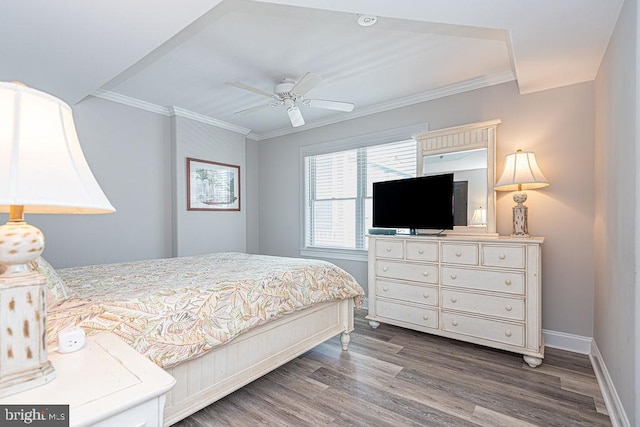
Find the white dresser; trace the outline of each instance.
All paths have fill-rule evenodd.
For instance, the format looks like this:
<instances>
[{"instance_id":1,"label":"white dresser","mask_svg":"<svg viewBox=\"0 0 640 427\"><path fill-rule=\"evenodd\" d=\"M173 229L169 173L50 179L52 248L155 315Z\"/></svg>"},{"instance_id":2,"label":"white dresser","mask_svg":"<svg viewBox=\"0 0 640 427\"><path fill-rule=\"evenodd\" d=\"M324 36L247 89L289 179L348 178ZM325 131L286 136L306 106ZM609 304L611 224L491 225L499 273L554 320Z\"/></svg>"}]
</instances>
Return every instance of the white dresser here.
<instances>
[{"instance_id":1,"label":"white dresser","mask_svg":"<svg viewBox=\"0 0 640 427\"><path fill-rule=\"evenodd\" d=\"M544 347L541 329L541 250L542 238L515 239L510 237L439 237L417 236L369 236L368 269L368 318L370 326L376 329L381 322L523 354L526 362L533 367L540 365L544 356Z\"/></svg>"}]
</instances>

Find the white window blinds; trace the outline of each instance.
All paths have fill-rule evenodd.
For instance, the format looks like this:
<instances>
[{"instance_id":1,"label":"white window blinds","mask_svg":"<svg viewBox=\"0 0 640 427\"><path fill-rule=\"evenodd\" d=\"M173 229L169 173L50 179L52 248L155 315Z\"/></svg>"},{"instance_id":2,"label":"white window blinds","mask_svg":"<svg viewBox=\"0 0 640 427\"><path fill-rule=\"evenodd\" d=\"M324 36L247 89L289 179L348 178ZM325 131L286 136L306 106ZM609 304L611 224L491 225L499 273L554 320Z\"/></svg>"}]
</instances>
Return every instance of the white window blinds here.
<instances>
[{"instance_id":1,"label":"white window blinds","mask_svg":"<svg viewBox=\"0 0 640 427\"><path fill-rule=\"evenodd\" d=\"M304 157L305 179L305 248L366 249L365 235L372 223L372 182L416 177L416 140L406 141L384 144Z\"/></svg>"}]
</instances>

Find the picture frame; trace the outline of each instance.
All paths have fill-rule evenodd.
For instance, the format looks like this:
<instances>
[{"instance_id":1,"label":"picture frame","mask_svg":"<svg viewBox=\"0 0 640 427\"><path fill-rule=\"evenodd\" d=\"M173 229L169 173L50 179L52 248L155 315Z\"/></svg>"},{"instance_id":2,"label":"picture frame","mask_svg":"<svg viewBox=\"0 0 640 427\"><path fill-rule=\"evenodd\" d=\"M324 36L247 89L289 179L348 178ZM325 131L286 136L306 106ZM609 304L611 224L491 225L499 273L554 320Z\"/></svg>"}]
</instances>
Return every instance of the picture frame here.
<instances>
[{"instance_id":1,"label":"picture frame","mask_svg":"<svg viewBox=\"0 0 640 427\"><path fill-rule=\"evenodd\" d=\"M240 166L192 158L187 158L187 211L240 211L241 202L240 191Z\"/></svg>"}]
</instances>

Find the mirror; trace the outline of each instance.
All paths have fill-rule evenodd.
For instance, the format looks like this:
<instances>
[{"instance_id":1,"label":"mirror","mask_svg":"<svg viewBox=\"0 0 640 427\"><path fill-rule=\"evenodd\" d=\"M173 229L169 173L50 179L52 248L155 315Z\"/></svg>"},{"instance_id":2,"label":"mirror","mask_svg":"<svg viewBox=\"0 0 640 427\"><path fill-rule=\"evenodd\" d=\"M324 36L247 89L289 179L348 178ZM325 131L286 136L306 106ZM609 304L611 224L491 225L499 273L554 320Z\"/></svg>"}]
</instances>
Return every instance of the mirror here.
<instances>
[{"instance_id":1,"label":"mirror","mask_svg":"<svg viewBox=\"0 0 640 427\"><path fill-rule=\"evenodd\" d=\"M454 199L455 203L454 216L454 230L445 233L449 235L462 234L495 234L495 195L493 187L495 178L495 140L496 128L500 120L490 121L427 132L415 137L418 142L418 176L454 173Z\"/></svg>"}]
</instances>

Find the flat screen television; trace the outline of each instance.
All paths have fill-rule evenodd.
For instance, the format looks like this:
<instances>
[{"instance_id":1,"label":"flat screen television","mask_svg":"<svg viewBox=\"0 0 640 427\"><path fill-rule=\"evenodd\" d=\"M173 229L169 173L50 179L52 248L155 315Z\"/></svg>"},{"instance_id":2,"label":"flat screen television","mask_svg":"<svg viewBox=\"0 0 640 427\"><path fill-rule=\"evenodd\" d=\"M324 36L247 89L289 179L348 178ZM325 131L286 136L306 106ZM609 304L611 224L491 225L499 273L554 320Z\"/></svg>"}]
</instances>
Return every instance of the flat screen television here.
<instances>
[{"instance_id":1,"label":"flat screen television","mask_svg":"<svg viewBox=\"0 0 640 427\"><path fill-rule=\"evenodd\" d=\"M416 229L441 230L452 230L454 226L454 185L453 174L446 174L420 177L373 183L373 211L372 226L378 228L408 228L414 234Z\"/></svg>"}]
</instances>

